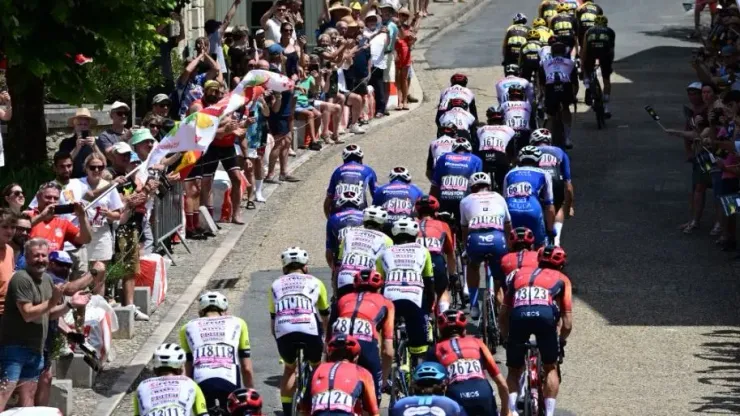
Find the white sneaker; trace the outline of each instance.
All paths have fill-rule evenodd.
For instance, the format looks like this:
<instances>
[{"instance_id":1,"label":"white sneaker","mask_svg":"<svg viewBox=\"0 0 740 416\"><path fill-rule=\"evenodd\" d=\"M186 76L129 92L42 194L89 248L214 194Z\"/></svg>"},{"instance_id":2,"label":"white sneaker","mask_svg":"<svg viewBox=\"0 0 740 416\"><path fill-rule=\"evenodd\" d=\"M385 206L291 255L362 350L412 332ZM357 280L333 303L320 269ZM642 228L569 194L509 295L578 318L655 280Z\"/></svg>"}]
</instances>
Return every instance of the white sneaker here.
<instances>
[{"instance_id":1,"label":"white sneaker","mask_svg":"<svg viewBox=\"0 0 740 416\"><path fill-rule=\"evenodd\" d=\"M255 200L258 202L266 202L266 200L264 196L260 193L256 193L255 196Z\"/></svg>"},{"instance_id":2,"label":"white sneaker","mask_svg":"<svg viewBox=\"0 0 740 416\"><path fill-rule=\"evenodd\" d=\"M470 307L470 315L471 319L478 320L480 317L480 309L477 305Z\"/></svg>"},{"instance_id":3,"label":"white sneaker","mask_svg":"<svg viewBox=\"0 0 740 416\"><path fill-rule=\"evenodd\" d=\"M360 123L354 123L350 128L350 132L356 134L364 134L367 132L358 124Z\"/></svg>"},{"instance_id":4,"label":"white sneaker","mask_svg":"<svg viewBox=\"0 0 740 416\"><path fill-rule=\"evenodd\" d=\"M139 308L134 305L130 305L130 306L134 311L134 319L137 321L148 321L150 320L149 316L140 311Z\"/></svg>"}]
</instances>

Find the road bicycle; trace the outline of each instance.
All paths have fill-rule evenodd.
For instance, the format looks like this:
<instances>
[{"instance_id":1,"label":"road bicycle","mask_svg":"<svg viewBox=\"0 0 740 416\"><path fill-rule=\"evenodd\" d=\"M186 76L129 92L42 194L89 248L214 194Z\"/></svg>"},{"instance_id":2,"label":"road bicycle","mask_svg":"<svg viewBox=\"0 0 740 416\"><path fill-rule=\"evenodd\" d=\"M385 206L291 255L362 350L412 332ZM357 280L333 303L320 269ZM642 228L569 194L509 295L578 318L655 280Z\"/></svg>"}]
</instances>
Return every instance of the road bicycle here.
<instances>
[{"instance_id":1,"label":"road bicycle","mask_svg":"<svg viewBox=\"0 0 740 416\"><path fill-rule=\"evenodd\" d=\"M408 349L408 339L405 321L401 316L396 321L394 332L394 361L391 372L390 383L390 408L399 400L410 395L410 377L412 372L410 355Z\"/></svg>"},{"instance_id":2,"label":"road bicycle","mask_svg":"<svg viewBox=\"0 0 740 416\"><path fill-rule=\"evenodd\" d=\"M525 359L525 369L520 378L519 383L520 388L519 395L519 401L516 405L521 416L545 416L544 393L544 386L545 374L536 340L531 340L523 345L527 348ZM565 342L560 340L559 355L557 367L557 374L560 381L562 381L562 377L560 365L563 363Z\"/></svg>"},{"instance_id":3,"label":"road bicycle","mask_svg":"<svg viewBox=\"0 0 740 416\"><path fill-rule=\"evenodd\" d=\"M598 64L589 75L590 81L591 101L591 107L595 114L597 125L597 130L606 127L605 122L606 118L603 92L597 74Z\"/></svg>"},{"instance_id":4,"label":"road bicycle","mask_svg":"<svg viewBox=\"0 0 740 416\"><path fill-rule=\"evenodd\" d=\"M299 342L298 347L296 366L297 373L296 382L296 387L292 399L292 414L299 415L298 410L301 402L304 398L311 381L311 369L309 364L304 355L305 344Z\"/></svg>"},{"instance_id":5,"label":"road bicycle","mask_svg":"<svg viewBox=\"0 0 740 416\"><path fill-rule=\"evenodd\" d=\"M462 254L465 250L464 243L460 237L458 230L459 228L453 214L448 212L438 212L437 217L449 225L452 232L455 237L455 253L456 263L455 267L456 271L455 275L449 277L449 285L448 289L451 297L450 308L460 310L464 309L466 305L466 301L464 293L464 286L465 266Z\"/></svg>"},{"instance_id":6,"label":"road bicycle","mask_svg":"<svg viewBox=\"0 0 740 416\"><path fill-rule=\"evenodd\" d=\"M490 267L491 261L491 257L487 255L484 261L484 266L486 281L486 286L483 298L483 310L478 324L481 335L484 342L493 355L500 344L501 335L498 320L498 310L496 306L496 294L493 279L493 274Z\"/></svg>"}]
</instances>

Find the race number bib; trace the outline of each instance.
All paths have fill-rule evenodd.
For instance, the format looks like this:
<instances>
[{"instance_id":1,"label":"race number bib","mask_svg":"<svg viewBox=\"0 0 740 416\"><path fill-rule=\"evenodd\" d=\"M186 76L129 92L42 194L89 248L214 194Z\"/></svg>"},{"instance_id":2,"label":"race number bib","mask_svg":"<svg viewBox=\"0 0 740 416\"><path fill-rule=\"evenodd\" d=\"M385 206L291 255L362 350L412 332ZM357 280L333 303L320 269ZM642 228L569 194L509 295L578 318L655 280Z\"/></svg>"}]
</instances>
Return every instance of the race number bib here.
<instances>
[{"instance_id":1,"label":"race number bib","mask_svg":"<svg viewBox=\"0 0 740 416\"><path fill-rule=\"evenodd\" d=\"M364 189L362 184L354 184L340 183L335 186L335 191L334 196L338 196L347 191L353 192L361 196L364 201Z\"/></svg>"},{"instance_id":2,"label":"race number bib","mask_svg":"<svg viewBox=\"0 0 740 416\"><path fill-rule=\"evenodd\" d=\"M553 167L557 166L558 162L558 158L553 155L548 153L543 153L540 159L539 163L539 167L545 168L549 167Z\"/></svg>"},{"instance_id":3,"label":"race number bib","mask_svg":"<svg viewBox=\"0 0 740 416\"><path fill-rule=\"evenodd\" d=\"M288 295L281 298L275 306L276 315L297 315L312 314L315 312L313 303L308 297L297 295Z\"/></svg>"},{"instance_id":4,"label":"race number bib","mask_svg":"<svg viewBox=\"0 0 740 416\"><path fill-rule=\"evenodd\" d=\"M439 238L425 237L417 237L417 243L427 248L430 252L434 254L442 252L442 242Z\"/></svg>"},{"instance_id":5,"label":"race number bib","mask_svg":"<svg viewBox=\"0 0 740 416\"><path fill-rule=\"evenodd\" d=\"M506 197L510 197L519 198L529 197L533 194L533 190L531 184L527 182L520 182L509 185L506 189Z\"/></svg>"},{"instance_id":6,"label":"race number bib","mask_svg":"<svg viewBox=\"0 0 740 416\"><path fill-rule=\"evenodd\" d=\"M412 285L423 285L423 279L420 273L412 270L392 270L388 275L386 279L386 284L390 285L406 283Z\"/></svg>"},{"instance_id":7,"label":"race number bib","mask_svg":"<svg viewBox=\"0 0 740 416\"><path fill-rule=\"evenodd\" d=\"M513 116L509 116L506 121L508 126L512 128L512 129L519 130L527 128L529 123L528 122L523 116L519 115L515 115Z\"/></svg>"},{"instance_id":8,"label":"race number bib","mask_svg":"<svg viewBox=\"0 0 740 416\"><path fill-rule=\"evenodd\" d=\"M193 351L194 367L203 367L212 369L219 368L231 368L235 363L235 350L233 346L222 344L210 344L198 348Z\"/></svg>"},{"instance_id":9,"label":"race number bib","mask_svg":"<svg viewBox=\"0 0 740 416\"><path fill-rule=\"evenodd\" d=\"M175 405L171 405L166 407L154 409L149 412L144 415L146 416L185 416L185 410L181 407Z\"/></svg>"},{"instance_id":10,"label":"race number bib","mask_svg":"<svg viewBox=\"0 0 740 416\"><path fill-rule=\"evenodd\" d=\"M351 266L361 269L368 268L374 268L375 264L375 258L369 255L355 252L351 252L344 255L342 259L342 265Z\"/></svg>"},{"instance_id":11,"label":"race number bib","mask_svg":"<svg viewBox=\"0 0 740 416\"><path fill-rule=\"evenodd\" d=\"M410 199L406 198L392 198L383 204L384 209L390 214L403 214L410 215L413 209L413 204Z\"/></svg>"},{"instance_id":12,"label":"race number bib","mask_svg":"<svg viewBox=\"0 0 740 416\"><path fill-rule=\"evenodd\" d=\"M485 137L481 139L480 146L480 150L485 151L492 151L505 152L506 144L503 138L499 137L494 137L488 136L490 137Z\"/></svg>"},{"instance_id":13,"label":"race number bib","mask_svg":"<svg viewBox=\"0 0 740 416\"><path fill-rule=\"evenodd\" d=\"M549 290L541 287L533 286L526 286L516 290L514 297L514 307L527 306L551 306L552 302Z\"/></svg>"},{"instance_id":14,"label":"race number bib","mask_svg":"<svg viewBox=\"0 0 740 416\"><path fill-rule=\"evenodd\" d=\"M504 220L502 216L483 215L481 216L477 216L471 219L469 223L469 228L474 229L486 229L491 228L501 230L504 228Z\"/></svg>"},{"instance_id":15,"label":"race number bib","mask_svg":"<svg viewBox=\"0 0 740 416\"><path fill-rule=\"evenodd\" d=\"M311 413L313 414L319 411L330 410L343 411L351 414L354 406L354 401L351 395L345 392L338 390L331 390L320 393L312 398L312 409Z\"/></svg>"},{"instance_id":16,"label":"race number bib","mask_svg":"<svg viewBox=\"0 0 740 416\"><path fill-rule=\"evenodd\" d=\"M442 191L448 191L463 192L467 191L468 185L468 178L464 176L447 175L443 177L441 182L442 182L440 189Z\"/></svg>"},{"instance_id":17,"label":"race number bib","mask_svg":"<svg viewBox=\"0 0 740 416\"><path fill-rule=\"evenodd\" d=\"M355 317L354 324L352 324L352 319L347 317L337 319L333 326L333 332L338 333L357 336L360 340L371 341L373 338L373 330L372 325L369 321Z\"/></svg>"},{"instance_id":18,"label":"race number bib","mask_svg":"<svg viewBox=\"0 0 740 416\"><path fill-rule=\"evenodd\" d=\"M447 366L448 375L450 382L456 382L463 381L474 378L484 378L480 361L473 359L460 359Z\"/></svg>"}]
</instances>

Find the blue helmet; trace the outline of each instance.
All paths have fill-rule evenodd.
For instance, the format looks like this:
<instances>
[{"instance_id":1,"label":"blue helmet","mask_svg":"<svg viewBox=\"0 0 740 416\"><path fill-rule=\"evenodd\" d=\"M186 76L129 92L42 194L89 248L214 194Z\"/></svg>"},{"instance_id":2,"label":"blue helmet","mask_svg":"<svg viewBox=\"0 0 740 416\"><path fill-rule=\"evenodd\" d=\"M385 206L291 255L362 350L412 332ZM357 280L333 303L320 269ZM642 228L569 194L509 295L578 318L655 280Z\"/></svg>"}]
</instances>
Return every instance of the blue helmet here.
<instances>
[{"instance_id":1,"label":"blue helmet","mask_svg":"<svg viewBox=\"0 0 740 416\"><path fill-rule=\"evenodd\" d=\"M447 372L444 366L436 362L422 362L415 370L412 377L413 383L432 384L441 384L447 379Z\"/></svg>"}]
</instances>

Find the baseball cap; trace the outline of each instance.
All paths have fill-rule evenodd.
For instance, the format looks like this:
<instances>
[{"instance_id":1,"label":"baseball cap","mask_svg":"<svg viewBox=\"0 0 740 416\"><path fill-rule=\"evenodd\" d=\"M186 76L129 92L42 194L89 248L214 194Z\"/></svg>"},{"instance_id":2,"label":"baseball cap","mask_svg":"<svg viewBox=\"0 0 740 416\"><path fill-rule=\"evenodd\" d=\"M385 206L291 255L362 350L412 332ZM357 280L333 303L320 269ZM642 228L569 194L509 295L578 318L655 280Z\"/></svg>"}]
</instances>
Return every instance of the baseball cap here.
<instances>
[{"instance_id":1,"label":"baseball cap","mask_svg":"<svg viewBox=\"0 0 740 416\"><path fill-rule=\"evenodd\" d=\"M700 82L692 82L687 86L687 90L701 90L702 88L702 83Z\"/></svg>"},{"instance_id":2,"label":"baseball cap","mask_svg":"<svg viewBox=\"0 0 740 416\"><path fill-rule=\"evenodd\" d=\"M204 83L204 90L206 90L214 88L219 89L221 88L221 84L219 81L213 80L209 80Z\"/></svg>"},{"instance_id":3,"label":"baseball cap","mask_svg":"<svg viewBox=\"0 0 740 416\"><path fill-rule=\"evenodd\" d=\"M275 43L268 46L267 49L270 55L278 55L282 53L283 49L281 45L277 43Z\"/></svg>"},{"instance_id":4,"label":"baseball cap","mask_svg":"<svg viewBox=\"0 0 740 416\"><path fill-rule=\"evenodd\" d=\"M736 48L732 45L725 45L725 46L721 48L721 55L724 56L730 56L736 53L737 52Z\"/></svg>"},{"instance_id":5,"label":"baseball cap","mask_svg":"<svg viewBox=\"0 0 740 416\"><path fill-rule=\"evenodd\" d=\"M111 105L110 110L112 112L122 108L127 109L125 110L130 111L130 107L125 103L120 101L116 101Z\"/></svg>"},{"instance_id":6,"label":"baseball cap","mask_svg":"<svg viewBox=\"0 0 740 416\"><path fill-rule=\"evenodd\" d=\"M152 100L152 104L156 104L165 103L163 102L171 103L171 101L168 95L161 93L156 95L155 95Z\"/></svg>"},{"instance_id":7,"label":"baseball cap","mask_svg":"<svg viewBox=\"0 0 740 416\"><path fill-rule=\"evenodd\" d=\"M132 152L131 155L130 163L141 163L141 160L137 154Z\"/></svg>"},{"instance_id":8,"label":"baseball cap","mask_svg":"<svg viewBox=\"0 0 740 416\"><path fill-rule=\"evenodd\" d=\"M70 265L70 267L73 263L73 262L71 258L67 252L63 251L53 251L49 256L49 260L55 262Z\"/></svg>"},{"instance_id":9,"label":"baseball cap","mask_svg":"<svg viewBox=\"0 0 740 416\"><path fill-rule=\"evenodd\" d=\"M132 150L128 143L124 142L118 142L112 146L112 148L114 152L119 154L132 153Z\"/></svg>"},{"instance_id":10,"label":"baseball cap","mask_svg":"<svg viewBox=\"0 0 740 416\"><path fill-rule=\"evenodd\" d=\"M265 33L264 29L259 29L255 32L255 36L264 35Z\"/></svg>"}]
</instances>

